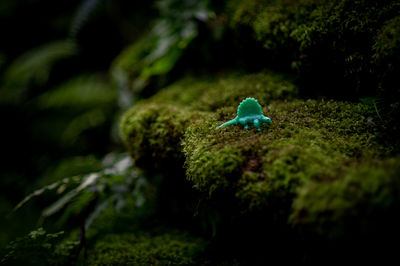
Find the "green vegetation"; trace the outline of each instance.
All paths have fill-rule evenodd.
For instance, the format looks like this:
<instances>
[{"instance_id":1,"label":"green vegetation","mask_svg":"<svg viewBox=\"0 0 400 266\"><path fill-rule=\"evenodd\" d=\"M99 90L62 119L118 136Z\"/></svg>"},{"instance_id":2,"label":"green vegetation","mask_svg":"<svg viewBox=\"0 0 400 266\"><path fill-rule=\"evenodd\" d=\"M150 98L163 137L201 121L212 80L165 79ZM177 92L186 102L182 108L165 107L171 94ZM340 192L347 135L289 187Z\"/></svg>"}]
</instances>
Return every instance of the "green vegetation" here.
<instances>
[{"instance_id":1,"label":"green vegetation","mask_svg":"<svg viewBox=\"0 0 400 266\"><path fill-rule=\"evenodd\" d=\"M60 244L61 236L65 233L61 231L57 233L51 234L47 233L43 228L40 228L31 232L26 236L17 239L6 246L1 257L0 263L6 265L18 265L28 263L31 265L66 265L71 258L77 255L77 247L79 243L78 241L65 241Z\"/></svg>"},{"instance_id":2,"label":"green vegetation","mask_svg":"<svg viewBox=\"0 0 400 266\"><path fill-rule=\"evenodd\" d=\"M248 75L236 75L205 80L188 78L162 90L153 97L139 103L125 113L121 123L124 140L129 151L141 166L151 171L157 166L160 171L172 171L184 162L186 178L193 184L193 188L203 193L200 198L208 213L203 216L217 234L227 226L224 216L250 216L254 213L263 213L263 216L271 217L288 231L294 228L307 238L312 236L340 241L370 237L367 243L388 232L399 233L396 222L382 223L395 215L399 201L398 158L387 159L393 154L393 147L380 142L380 135L386 126L373 123L379 114L372 113L368 104L328 100L303 100L295 99L298 89L283 76L268 72ZM263 107L263 113L272 118L273 124L259 133L256 129L244 130L240 125L217 130L216 126L236 115L236 107L242 98L249 95L258 99ZM344 247L332 249L343 253ZM289 233L291 239L296 237Z\"/></svg>"},{"instance_id":3,"label":"green vegetation","mask_svg":"<svg viewBox=\"0 0 400 266\"><path fill-rule=\"evenodd\" d=\"M164 1L159 1L155 4L160 13L160 17L155 21L153 26L147 34L127 48L118 56L114 62L112 71L114 79L122 86L128 86L136 94L140 93L148 84L150 78L164 76L172 70L187 48L190 43L198 36L199 26L200 22L207 20L209 16L208 1L188 1L166 0Z\"/></svg>"},{"instance_id":4,"label":"green vegetation","mask_svg":"<svg viewBox=\"0 0 400 266\"><path fill-rule=\"evenodd\" d=\"M230 2L232 22L232 27L239 28L243 26L250 27L253 31L257 40L262 43L265 49L271 53L271 57L275 63L281 64L299 71L304 78L315 78L314 82L320 82L319 86L326 86L326 88L317 88L317 92L332 95L343 93L351 94L380 93L388 97L395 95L399 97L393 77L399 70L398 57L400 18L399 14L400 6L399 2L394 0L374 1L363 0L361 1L343 0L327 1L323 0L281 1L269 0L234 1ZM346 89L334 88L339 84ZM335 85L326 84L327 80Z\"/></svg>"},{"instance_id":5,"label":"green vegetation","mask_svg":"<svg viewBox=\"0 0 400 266\"><path fill-rule=\"evenodd\" d=\"M184 158L187 178L193 182L194 187L211 195L220 191L228 191L241 201L246 202L246 209L270 207L275 204L288 212L297 194L297 190L310 182L332 182L339 179L361 161L386 155L385 147L377 142L376 133L379 129L368 121L369 114L367 105L351 103L330 101L300 100L284 100L283 95L295 95L296 87L286 82L278 82L280 77L270 73L261 73L252 75L221 78L204 86L204 82L186 81L171 86L162 91L153 98L138 104L126 113L121 123L127 146L134 157L139 161L145 160L156 161L158 165L172 158ZM234 115L240 94L254 96L264 107L264 113L274 121L271 126L258 133L253 130L247 131L238 126L221 130L215 130L216 125ZM210 92L221 91L224 101L219 103L220 97L210 97ZM174 97L176 91L180 91L181 100ZM174 104L169 104L170 97L175 99ZM171 167L166 162L163 167ZM223 90L216 90L222 85ZM179 104L186 108L178 108ZM274 95L267 92L274 91Z\"/></svg>"},{"instance_id":6,"label":"green vegetation","mask_svg":"<svg viewBox=\"0 0 400 266\"><path fill-rule=\"evenodd\" d=\"M187 234L179 232L170 232L155 235L145 234L136 235L134 234L127 234L105 235L102 239L98 240L88 258L88 265L194 265L196 261L196 256L201 252L204 245L203 241L189 236Z\"/></svg>"},{"instance_id":7,"label":"green vegetation","mask_svg":"<svg viewBox=\"0 0 400 266\"><path fill-rule=\"evenodd\" d=\"M0 45L0 107L4 129L0 130L4 159L0 160L0 265L254 265L341 262L388 261L397 255L397 246L390 244L400 237L399 221L400 201L400 92L396 84L400 67L400 3L396 0L228 0L224 1L192 0L123 1L117 0L88 0L57 3L50 0L13 1L5 0L0 4L0 22L6 25ZM245 130L241 124L215 129L237 115L237 106L246 98L257 98L261 111L254 100L247 100L258 109L249 113L268 116L273 123L257 131L257 123Z\"/></svg>"},{"instance_id":8,"label":"green vegetation","mask_svg":"<svg viewBox=\"0 0 400 266\"><path fill-rule=\"evenodd\" d=\"M140 166L142 162L147 162L154 166L164 163L168 165L170 161L179 163L183 160L182 143L186 128L190 121L206 121L205 117L213 119L210 115L210 111L218 111L218 107L235 108L240 101L250 95L256 97L263 103L267 103L273 99L292 98L296 93L296 87L288 81L284 80L284 76L271 74L256 74L244 76L236 75L227 78L202 81L198 82L188 79L179 82L162 91L149 101L145 101L136 105L126 113L122 119L121 125L123 137L127 144L128 149Z\"/></svg>"},{"instance_id":9,"label":"green vegetation","mask_svg":"<svg viewBox=\"0 0 400 266\"><path fill-rule=\"evenodd\" d=\"M389 159L381 161L374 160L353 165L346 172L342 172L337 179L325 181L321 180L309 182L301 188L293 205L294 212L291 214L290 223L303 228L304 231L326 235L331 238L344 237L360 237L365 236L376 237L375 234L390 235L397 231L398 218L392 217L393 213L398 211L398 206L400 198L398 193L400 168L399 157Z\"/></svg>"}]
</instances>

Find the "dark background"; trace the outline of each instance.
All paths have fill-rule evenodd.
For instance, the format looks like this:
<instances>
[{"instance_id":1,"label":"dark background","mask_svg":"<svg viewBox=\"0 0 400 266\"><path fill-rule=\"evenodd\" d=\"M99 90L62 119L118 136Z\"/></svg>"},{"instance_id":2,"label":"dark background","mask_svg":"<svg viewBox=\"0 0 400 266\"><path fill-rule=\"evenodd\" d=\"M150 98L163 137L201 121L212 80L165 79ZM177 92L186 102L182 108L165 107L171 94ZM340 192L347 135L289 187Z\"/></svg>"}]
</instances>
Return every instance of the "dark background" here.
<instances>
[{"instance_id":1,"label":"dark background","mask_svg":"<svg viewBox=\"0 0 400 266\"><path fill-rule=\"evenodd\" d=\"M116 96L116 88L110 82L108 71L112 61L124 47L139 37L149 26L149 22L157 12L151 1L79 1L5 0L0 2L0 24L2 35L0 45L0 76L1 96L0 105L1 123L0 138L2 154L0 164L0 246L5 244L17 236L21 236L35 227L42 207L47 203L46 196L7 218L13 207L27 195L41 186L57 179L81 172L89 172L100 167L99 159L112 150L121 150L117 134L111 135L111 129L117 119L116 113L119 108ZM47 78L39 82L32 76L23 84L18 84L18 76L10 78L8 74L14 62L23 64L27 59L17 60L36 48L58 40L75 42L78 47L77 52L73 55L58 59L49 67ZM81 75L92 76L104 83L105 93L113 96L108 100L97 100L95 95L91 103L63 104L49 108L40 107L38 99L47 92L52 91L73 78ZM103 108L104 121L76 133L77 137L71 141L66 141L62 134L74 119L92 108ZM3 95L16 95L18 91L22 91L17 98L12 99ZM38 58L37 66L44 67Z\"/></svg>"}]
</instances>

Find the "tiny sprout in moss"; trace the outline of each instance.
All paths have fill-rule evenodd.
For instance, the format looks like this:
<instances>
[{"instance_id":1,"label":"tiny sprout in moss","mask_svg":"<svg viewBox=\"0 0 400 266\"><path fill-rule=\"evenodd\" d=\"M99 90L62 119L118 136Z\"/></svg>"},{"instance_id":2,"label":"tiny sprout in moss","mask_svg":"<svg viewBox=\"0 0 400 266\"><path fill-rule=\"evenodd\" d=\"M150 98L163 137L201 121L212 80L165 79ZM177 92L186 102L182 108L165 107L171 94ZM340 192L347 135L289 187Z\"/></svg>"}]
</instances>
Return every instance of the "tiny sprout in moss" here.
<instances>
[{"instance_id":1,"label":"tiny sprout in moss","mask_svg":"<svg viewBox=\"0 0 400 266\"><path fill-rule=\"evenodd\" d=\"M257 131L261 131L261 126L265 124L265 123L270 124L272 123L269 117L264 116L260 105L256 99L252 98L247 98L242 101L238 107L237 114L236 118L225 123L217 127L217 129L227 126L237 124L242 124L246 130L249 128L249 124L253 124L259 130Z\"/></svg>"}]
</instances>

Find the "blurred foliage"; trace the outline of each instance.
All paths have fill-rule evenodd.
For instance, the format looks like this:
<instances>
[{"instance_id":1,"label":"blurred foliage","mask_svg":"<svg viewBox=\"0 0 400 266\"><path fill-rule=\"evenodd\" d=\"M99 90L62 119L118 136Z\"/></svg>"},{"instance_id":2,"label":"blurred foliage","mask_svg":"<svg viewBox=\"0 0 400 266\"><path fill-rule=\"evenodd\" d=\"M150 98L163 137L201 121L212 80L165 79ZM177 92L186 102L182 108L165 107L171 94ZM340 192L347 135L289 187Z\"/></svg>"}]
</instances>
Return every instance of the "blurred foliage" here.
<instances>
[{"instance_id":1,"label":"blurred foliage","mask_svg":"<svg viewBox=\"0 0 400 266\"><path fill-rule=\"evenodd\" d=\"M117 213L125 206L127 199L134 202L136 208L142 207L149 196L149 187L148 182L137 168L133 166L133 160L126 154L109 153L102 161L102 170L84 175L78 175L61 179L34 191L29 195L14 208L13 213L18 211L37 197L41 197L51 192L58 195L51 204L42 210L39 223L55 230L63 228L73 231L74 229L81 230L81 236L79 240L75 238L72 242L62 242L61 247L54 244L61 239L62 232L55 234L46 234L42 228L30 233L28 237L11 242L3 251L3 261L8 265L15 265L24 260L32 254L37 253L36 261L30 261L28 265L54 264L59 265L69 264L73 261L77 260L81 250L85 248L84 243L85 233L102 213L112 207ZM65 248L74 250L74 254L66 253ZM51 256L44 256L47 252ZM61 255L66 258L58 257Z\"/></svg>"},{"instance_id":2,"label":"blurred foliage","mask_svg":"<svg viewBox=\"0 0 400 266\"><path fill-rule=\"evenodd\" d=\"M203 23L207 21L210 15L209 5L207 0L192 1L192 0L179 1L175 0L157 1L156 6L159 12L159 18L155 20L153 27L138 41L134 43L123 51L116 59L112 70L113 76L117 83L123 90L126 86L138 94L148 83L150 77L164 75L171 71L190 43L197 37L199 29L199 23Z\"/></svg>"},{"instance_id":3,"label":"blurred foliage","mask_svg":"<svg viewBox=\"0 0 400 266\"><path fill-rule=\"evenodd\" d=\"M1 84L0 97L2 103L20 103L23 97L27 97L26 93L28 93L29 88L36 86L43 86L48 81L52 68L56 62L74 55L77 53L77 48L75 43L70 41L57 41L52 43L44 45L29 51L14 60L4 73L3 84Z\"/></svg>"},{"instance_id":4,"label":"blurred foliage","mask_svg":"<svg viewBox=\"0 0 400 266\"><path fill-rule=\"evenodd\" d=\"M142 27L149 19L141 21L131 17L132 13L125 10L131 10L141 18L148 15L152 16L152 8L150 4L130 3L123 1L72 1L57 4L51 1L36 1L20 2L5 0L0 4L0 24L8 25L3 33L4 37L0 45L0 107L2 118L7 130L1 130L0 141L6 155L0 162L1 173L0 192L0 226L10 230L0 232L0 245L4 244L15 237L34 229L41 209L55 198L48 193L40 199L35 201L22 213L16 213L6 218L14 205L35 187L39 187L75 175L81 176L93 172L101 171L102 167L99 159L113 150L120 151L116 119L119 106L117 99L118 92L111 84L107 73L111 58L126 44L132 40L131 33L142 31ZM122 39L114 39L115 29L122 35ZM99 25L103 25L105 20L107 25L98 31ZM50 13L43 10L53 10Z\"/></svg>"},{"instance_id":5,"label":"blurred foliage","mask_svg":"<svg viewBox=\"0 0 400 266\"><path fill-rule=\"evenodd\" d=\"M65 226L71 217L78 217L83 215L82 220L85 224L87 230L93 222L103 211L112 206L118 211L124 206L127 198L133 199L138 207L143 205L145 198L144 194L147 183L146 179L141 176L139 170L133 167L133 160L126 154L116 154L110 153L103 159L102 164L104 169L84 175L79 175L68 178L64 178L36 190L19 203L13 210L16 211L33 199L41 195L50 191L55 191L58 197L51 205L43 209L42 214L42 219L52 216L63 210L62 214L58 218L58 226Z\"/></svg>"},{"instance_id":6,"label":"blurred foliage","mask_svg":"<svg viewBox=\"0 0 400 266\"><path fill-rule=\"evenodd\" d=\"M60 108L82 109L107 106L111 103L115 102L116 96L116 91L112 89L105 79L98 75L94 75L90 76L78 76L71 79L48 92L44 93L37 98L38 106L43 109L51 108L55 109Z\"/></svg>"}]
</instances>

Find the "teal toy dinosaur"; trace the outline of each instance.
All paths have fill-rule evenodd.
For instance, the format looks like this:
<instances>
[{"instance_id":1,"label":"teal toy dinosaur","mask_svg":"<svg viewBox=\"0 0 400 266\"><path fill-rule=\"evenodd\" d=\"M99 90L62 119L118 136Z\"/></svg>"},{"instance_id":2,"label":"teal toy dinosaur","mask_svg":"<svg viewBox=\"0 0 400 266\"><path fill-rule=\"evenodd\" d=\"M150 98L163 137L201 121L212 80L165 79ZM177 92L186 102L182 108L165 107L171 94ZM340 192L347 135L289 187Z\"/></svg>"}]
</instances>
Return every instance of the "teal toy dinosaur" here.
<instances>
[{"instance_id":1,"label":"teal toy dinosaur","mask_svg":"<svg viewBox=\"0 0 400 266\"><path fill-rule=\"evenodd\" d=\"M231 125L238 124L244 125L244 127L246 130L249 128L249 124L253 124L261 132L261 127L265 124L271 124L271 118L264 116L260 105L256 99L252 98L247 98L242 101L238 107L237 111L237 115L234 119L227 122L221 125L216 128L217 129Z\"/></svg>"}]
</instances>

